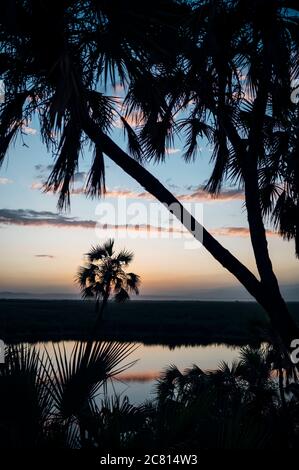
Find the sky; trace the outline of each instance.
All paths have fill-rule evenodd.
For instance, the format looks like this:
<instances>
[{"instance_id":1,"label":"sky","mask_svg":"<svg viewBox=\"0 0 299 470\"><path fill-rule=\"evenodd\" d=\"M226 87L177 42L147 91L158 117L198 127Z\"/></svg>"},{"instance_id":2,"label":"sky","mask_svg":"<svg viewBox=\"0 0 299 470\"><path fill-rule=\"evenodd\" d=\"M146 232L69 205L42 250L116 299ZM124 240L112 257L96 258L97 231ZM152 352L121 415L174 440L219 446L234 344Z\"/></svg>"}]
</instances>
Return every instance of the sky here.
<instances>
[{"instance_id":1,"label":"sky","mask_svg":"<svg viewBox=\"0 0 299 470\"><path fill-rule=\"evenodd\" d=\"M251 300L250 296L232 275L219 265L205 249L186 234L178 222L170 222L168 211L157 202L136 182L128 176L105 156L107 194L105 198L93 200L86 197L83 187L92 157L88 148L84 149L79 168L76 174L70 209L61 213L57 212L57 195L43 192L42 185L51 171L54 159L42 144L38 123L34 120L23 128L23 133L9 150L8 155L0 171L0 227L1 245L0 296L16 296L55 298L79 297L79 290L74 280L78 266L85 263L84 255L92 245L100 244L110 237L114 238L116 249L126 248L134 252L134 259L130 270L140 275L142 280L140 298L224 300ZM249 237L242 189L225 187L219 199L211 198L202 188L211 171L210 161L212 150L205 142L199 143L199 152L194 162L186 163L182 157L184 142L176 137L164 163L148 163L147 168L192 211L221 243L256 273ZM293 243L284 241L268 227L268 237L270 253L284 294L288 300L299 300L299 260L295 259ZM126 149L123 130L116 126L112 136L122 148Z\"/></svg>"}]
</instances>

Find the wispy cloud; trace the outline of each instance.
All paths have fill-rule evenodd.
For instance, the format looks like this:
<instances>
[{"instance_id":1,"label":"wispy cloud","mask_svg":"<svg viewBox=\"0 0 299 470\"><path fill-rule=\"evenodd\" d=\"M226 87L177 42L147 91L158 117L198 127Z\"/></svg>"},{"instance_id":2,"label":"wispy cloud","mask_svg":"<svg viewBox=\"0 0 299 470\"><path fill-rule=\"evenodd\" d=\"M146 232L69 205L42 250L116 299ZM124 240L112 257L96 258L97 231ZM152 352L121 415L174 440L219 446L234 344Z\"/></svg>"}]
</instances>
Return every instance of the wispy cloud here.
<instances>
[{"instance_id":1,"label":"wispy cloud","mask_svg":"<svg viewBox=\"0 0 299 470\"><path fill-rule=\"evenodd\" d=\"M0 178L0 185L5 185L13 183L13 180L6 178Z\"/></svg>"},{"instance_id":2,"label":"wispy cloud","mask_svg":"<svg viewBox=\"0 0 299 470\"><path fill-rule=\"evenodd\" d=\"M41 182L33 182L32 184L31 182L30 188L34 190L40 190L42 189L44 184Z\"/></svg>"},{"instance_id":3,"label":"wispy cloud","mask_svg":"<svg viewBox=\"0 0 299 470\"><path fill-rule=\"evenodd\" d=\"M15 210L5 209L0 209L0 225L9 225L32 226L51 226L65 228L70 227L93 228L95 227L95 221L91 220L81 220L77 218L64 216L59 214L48 211L38 211L27 209L19 209Z\"/></svg>"},{"instance_id":4,"label":"wispy cloud","mask_svg":"<svg viewBox=\"0 0 299 470\"><path fill-rule=\"evenodd\" d=\"M73 181L75 183L84 183L86 179L87 175L87 173L85 172L77 172L74 174Z\"/></svg>"},{"instance_id":5,"label":"wispy cloud","mask_svg":"<svg viewBox=\"0 0 299 470\"><path fill-rule=\"evenodd\" d=\"M83 228L88 229L101 228L105 230L122 230L138 232L164 232L173 233L171 232L184 233L183 229L172 227L162 227L149 224L104 224L98 223L94 220L86 220L73 217L69 217L47 211L39 211L19 209L18 210L0 209L0 225L34 226L32 227L43 226L62 228Z\"/></svg>"},{"instance_id":6,"label":"wispy cloud","mask_svg":"<svg viewBox=\"0 0 299 470\"><path fill-rule=\"evenodd\" d=\"M53 169L54 165L48 165L38 164L34 166L35 170L40 172L51 171Z\"/></svg>"},{"instance_id":7,"label":"wispy cloud","mask_svg":"<svg viewBox=\"0 0 299 470\"><path fill-rule=\"evenodd\" d=\"M166 148L166 153L170 155L172 154L176 154L180 152L182 150L178 148Z\"/></svg>"},{"instance_id":8,"label":"wispy cloud","mask_svg":"<svg viewBox=\"0 0 299 470\"><path fill-rule=\"evenodd\" d=\"M33 255L37 258L43 258L50 259L54 259L55 257L54 255L46 254L35 254L37 255Z\"/></svg>"},{"instance_id":9,"label":"wispy cloud","mask_svg":"<svg viewBox=\"0 0 299 470\"><path fill-rule=\"evenodd\" d=\"M218 228L210 230L211 233L215 236L223 236L242 237L248 237L250 234L249 229L245 227L221 227L223 228ZM266 232L268 236L276 236L279 235L275 232L271 230L267 230Z\"/></svg>"},{"instance_id":10,"label":"wispy cloud","mask_svg":"<svg viewBox=\"0 0 299 470\"><path fill-rule=\"evenodd\" d=\"M198 202L219 202L240 200L244 200L244 192L240 189L230 189L224 190L216 196L212 195L201 187L200 187L195 190L188 192L181 193L177 192L174 194L177 199L181 201ZM151 194L145 191L141 192L133 191L126 188L117 188L113 189L107 189L105 196L107 198L116 198L139 199L144 199L149 200L156 199ZM86 189L82 186L71 189L70 193L74 195L86 194ZM43 188L43 183L39 182L33 182L30 189L39 190ZM178 186L174 184L170 184L166 183L171 189L178 190Z\"/></svg>"},{"instance_id":11,"label":"wispy cloud","mask_svg":"<svg viewBox=\"0 0 299 470\"><path fill-rule=\"evenodd\" d=\"M201 187L198 188L189 193L177 194L176 197L180 200L184 201L205 202L210 202L240 200L244 200L244 191L241 189L230 189L224 190L216 196L211 194L207 191Z\"/></svg>"},{"instance_id":12,"label":"wispy cloud","mask_svg":"<svg viewBox=\"0 0 299 470\"><path fill-rule=\"evenodd\" d=\"M125 189L120 189L116 188L111 190L107 189L105 195L106 198L117 198L140 199L149 199L147 200L153 199L153 196L147 192L136 192L129 189L123 188ZM86 194L86 189L82 186L70 189L70 193L73 195L82 195ZM44 183L36 181L31 184L30 188L34 190L40 190L44 188ZM51 193L51 190L48 191Z\"/></svg>"},{"instance_id":13,"label":"wispy cloud","mask_svg":"<svg viewBox=\"0 0 299 470\"><path fill-rule=\"evenodd\" d=\"M41 189L46 178L53 169L54 165L51 164L49 165L38 164L34 167L37 173L37 178L42 181L39 181L32 183L31 188L34 189ZM84 183L86 179L87 173L85 172L80 171L75 173L74 172L73 181L75 183Z\"/></svg>"},{"instance_id":14,"label":"wispy cloud","mask_svg":"<svg viewBox=\"0 0 299 470\"><path fill-rule=\"evenodd\" d=\"M186 233L186 229L183 227L168 226L166 227L149 224L102 224L98 223L94 220L87 220L74 217L65 216L49 211L39 211L19 209L15 210L7 209L0 209L0 226L10 225L40 227L44 226L62 228L75 228L92 229L97 228L105 230L119 230L139 232L178 233ZM249 237L249 231L247 227L219 227L210 229L210 233L216 236L241 237ZM279 236L276 232L267 229L267 236Z\"/></svg>"}]
</instances>

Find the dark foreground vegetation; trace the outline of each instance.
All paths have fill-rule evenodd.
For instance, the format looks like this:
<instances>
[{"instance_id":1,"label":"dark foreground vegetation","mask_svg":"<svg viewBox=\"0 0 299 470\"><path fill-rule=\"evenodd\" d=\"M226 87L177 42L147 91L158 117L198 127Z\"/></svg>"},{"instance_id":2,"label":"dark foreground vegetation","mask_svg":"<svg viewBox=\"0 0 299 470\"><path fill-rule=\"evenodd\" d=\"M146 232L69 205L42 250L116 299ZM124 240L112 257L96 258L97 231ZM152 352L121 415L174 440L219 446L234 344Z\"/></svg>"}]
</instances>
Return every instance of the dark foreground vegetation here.
<instances>
[{"instance_id":1,"label":"dark foreground vegetation","mask_svg":"<svg viewBox=\"0 0 299 470\"><path fill-rule=\"evenodd\" d=\"M149 344L194 344L225 343L238 345L253 344L267 338L267 333L269 326L267 318L262 309L258 304L251 302L215 302L193 301L132 301L125 304L117 304L109 302L99 334L102 339L142 342ZM96 314L93 302L80 301L10 300L0 300L0 336L6 343L87 339L95 320ZM289 303L290 310L296 319L299 320L299 303Z\"/></svg>"},{"instance_id":2,"label":"dark foreground vegetation","mask_svg":"<svg viewBox=\"0 0 299 470\"><path fill-rule=\"evenodd\" d=\"M129 359L130 351L135 347L115 342L107 343L95 342L89 345L77 342L69 359L62 346L55 346L53 355L38 352L35 348L22 345L7 347L5 364L0 365L0 448L94 448L98 453L139 451L156 452L197 452L203 449L262 448L277 450L299 447L299 388L294 367L273 347L258 349L246 347L241 350L239 361L230 366L223 362L215 372L202 371L197 365L183 372L172 366L162 374L156 385L154 399L139 406L130 405L126 397L108 397L105 391L105 384L128 366L122 364Z\"/></svg>"}]
</instances>

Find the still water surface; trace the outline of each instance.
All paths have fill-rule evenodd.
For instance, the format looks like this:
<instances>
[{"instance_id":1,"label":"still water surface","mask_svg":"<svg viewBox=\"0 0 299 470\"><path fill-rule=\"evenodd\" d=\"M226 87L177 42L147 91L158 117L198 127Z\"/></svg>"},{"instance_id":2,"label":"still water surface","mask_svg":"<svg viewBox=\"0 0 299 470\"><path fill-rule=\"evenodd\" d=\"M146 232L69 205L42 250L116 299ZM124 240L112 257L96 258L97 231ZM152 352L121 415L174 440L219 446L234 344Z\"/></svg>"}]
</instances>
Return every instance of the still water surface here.
<instances>
[{"instance_id":1,"label":"still water surface","mask_svg":"<svg viewBox=\"0 0 299 470\"><path fill-rule=\"evenodd\" d=\"M238 357L239 352L239 348L225 345L193 346L179 346L153 345L153 346L138 344L136 349L121 365L136 361L131 367L120 375L108 385L108 392L128 397L131 403L137 404L149 399L154 399L155 384L160 373L167 367L171 365L176 365L181 371L195 364L204 370L215 370L221 361L225 361L230 364ZM46 343L44 344L39 344L38 348L42 350L46 347L52 357L53 343ZM67 354L70 355L75 343L71 341L64 344Z\"/></svg>"}]
</instances>

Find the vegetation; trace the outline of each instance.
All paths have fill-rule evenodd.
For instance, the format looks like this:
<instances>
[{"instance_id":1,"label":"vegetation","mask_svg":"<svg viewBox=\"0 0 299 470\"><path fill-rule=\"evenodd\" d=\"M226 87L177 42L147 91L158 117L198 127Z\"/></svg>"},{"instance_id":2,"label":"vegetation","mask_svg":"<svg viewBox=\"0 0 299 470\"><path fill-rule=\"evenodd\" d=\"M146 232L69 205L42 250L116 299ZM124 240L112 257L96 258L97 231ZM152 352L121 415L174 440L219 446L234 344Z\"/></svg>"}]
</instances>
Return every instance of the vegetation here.
<instances>
[{"instance_id":1,"label":"vegetation","mask_svg":"<svg viewBox=\"0 0 299 470\"><path fill-rule=\"evenodd\" d=\"M79 284L81 288L81 293L83 298L96 298L96 311L98 315L95 327L96 331L102 319L104 310L111 295L114 294L114 300L118 303L122 303L130 298L129 293L133 292L138 295L139 293L140 277L132 272L127 273L124 268L128 266L133 259L133 253L126 250L122 250L116 255L114 251L114 240L110 239L101 246L100 245L93 247L87 254L88 265L79 268L76 280ZM100 301L102 298L102 303L100 309Z\"/></svg>"},{"instance_id":2,"label":"vegetation","mask_svg":"<svg viewBox=\"0 0 299 470\"><path fill-rule=\"evenodd\" d=\"M78 169L80 153L85 143L90 143L94 151L86 191L91 196L101 195L105 189L104 153L161 202L178 208L176 215L215 258L238 279L265 310L287 349L292 339L298 337L298 329L281 295L268 251L265 224L269 219L281 235L298 243L298 105L292 102L292 79L298 75L298 6L292 0L250 1L200 0L196 2L165 0L158 3L152 2L88 0L62 3L54 10L50 0L34 1L14 0L13 7L7 0L2 7L0 38L1 43L0 72L5 81L6 90L5 101L0 110L0 161L4 159L10 144L27 121L35 114L40 121L42 140L54 150L55 164L45 188L59 192L59 208L69 203L74 173ZM186 160L196 156L198 139L202 138L212 143L214 165L207 189L217 195L224 182L241 186L244 190L249 229L259 278L209 234L162 184L145 169L142 163L150 159L163 160L167 145L171 145L173 134L185 131ZM110 133L115 119L120 119L128 139L129 155L113 141ZM123 85L126 95L120 112L117 100L103 93L106 83ZM179 122L176 118L182 109L188 115ZM129 124L132 119L136 121L137 132Z\"/></svg>"},{"instance_id":3,"label":"vegetation","mask_svg":"<svg viewBox=\"0 0 299 470\"><path fill-rule=\"evenodd\" d=\"M63 347L54 347L54 355L24 346L10 346L6 352L6 361L0 368L1 399L0 404L0 448L94 448L100 453L136 450L169 452L219 448L254 448L285 449L298 447L298 422L299 418L297 377L292 365L283 370L282 381L278 384L274 377L276 370L276 352L270 347L263 349L244 348L241 352L239 361L230 366L223 362L216 371L203 371L196 365L182 373L174 366L169 367L161 376L156 386L155 400L137 407L129 403L127 398L109 397L105 393L105 384L126 366L120 366L121 361L127 358L132 347L113 342L109 344L94 342L90 354L86 355L86 345L77 342L69 359ZM102 393L96 398L98 392Z\"/></svg>"},{"instance_id":4,"label":"vegetation","mask_svg":"<svg viewBox=\"0 0 299 470\"><path fill-rule=\"evenodd\" d=\"M37 447L74 447L78 441L80 433L81 445L84 445L84 429L92 412L91 405L94 401L97 391L112 377L117 373L124 370L128 365L119 367L120 363L127 358L134 346L115 342L107 343L94 342L90 349L89 344L77 343L74 347L70 358L67 357L65 349L59 346L55 347L53 357L46 351L42 353L36 349L24 345L10 346L6 349L5 364L0 366L0 385L1 389L0 412L0 425L1 447L5 448L14 447L32 448Z\"/></svg>"},{"instance_id":5,"label":"vegetation","mask_svg":"<svg viewBox=\"0 0 299 470\"><path fill-rule=\"evenodd\" d=\"M139 300L121 304L108 302L107 313L97 334L100 339L140 342L147 344L164 344L168 345L221 343L237 345L255 344L260 341L268 339L269 322L261 307L253 302L220 302L188 301L149 301ZM86 340L96 320L93 301L57 300L1 300L0 302L0 336L7 343L70 340ZM299 324L299 303L289 303L288 307Z\"/></svg>"}]
</instances>

